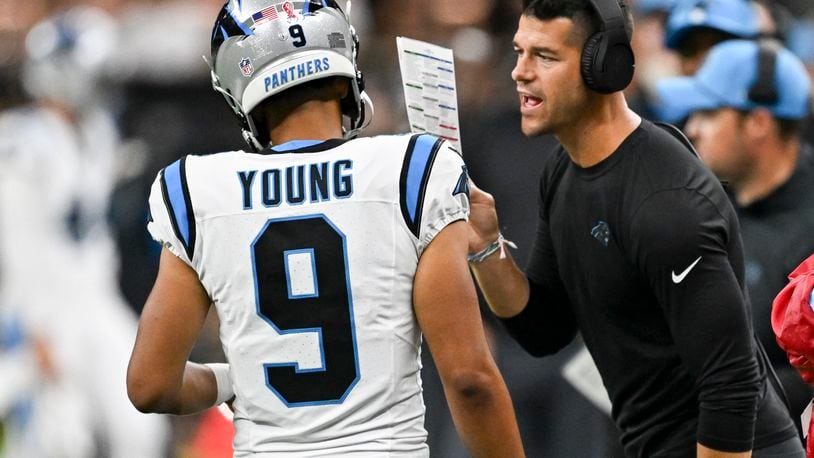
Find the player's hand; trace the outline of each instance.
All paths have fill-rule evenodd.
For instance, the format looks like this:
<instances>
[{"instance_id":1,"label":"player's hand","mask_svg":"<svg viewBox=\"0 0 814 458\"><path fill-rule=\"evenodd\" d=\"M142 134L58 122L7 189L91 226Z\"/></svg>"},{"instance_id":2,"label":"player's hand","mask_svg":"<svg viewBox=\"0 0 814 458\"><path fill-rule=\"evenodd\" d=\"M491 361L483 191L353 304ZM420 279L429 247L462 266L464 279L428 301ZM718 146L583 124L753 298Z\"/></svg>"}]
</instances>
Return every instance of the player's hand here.
<instances>
[{"instance_id":1,"label":"player's hand","mask_svg":"<svg viewBox=\"0 0 814 458\"><path fill-rule=\"evenodd\" d=\"M482 250L498 238L499 230L498 217L496 212L495 203L493 196L477 187L474 182L470 179L469 183L470 193L470 215L468 224L469 228L469 253L473 254Z\"/></svg>"},{"instance_id":2,"label":"player's hand","mask_svg":"<svg viewBox=\"0 0 814 458\"><path fill-rule=\"evenodd\" d=\"M52 379L57 379L57 371L53 356L53 352L49 343L43 336L36 335L32 337L32 344L37 365L41 375L43 378Z\"/></svg>"}]
</instances>

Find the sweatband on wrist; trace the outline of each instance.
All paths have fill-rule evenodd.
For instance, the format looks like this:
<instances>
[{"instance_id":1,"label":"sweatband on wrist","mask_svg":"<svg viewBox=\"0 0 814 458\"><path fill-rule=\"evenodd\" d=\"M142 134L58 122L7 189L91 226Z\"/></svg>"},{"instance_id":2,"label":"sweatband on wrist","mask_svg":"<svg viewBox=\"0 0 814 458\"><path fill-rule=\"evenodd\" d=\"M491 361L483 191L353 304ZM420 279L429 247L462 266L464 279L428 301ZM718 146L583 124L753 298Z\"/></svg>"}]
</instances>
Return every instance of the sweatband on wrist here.
<instances>
[{"instance_id":1,"label":"sweatband on wrist","mask_svg":"<svg viewBox=\"0 0 814 458\"><path fill-rule=\"evenodd\" d=\"M217 394L216 400L214 405L216 406L232 399L235 395L229 375L229 365L225 363L208 363L204 365L208 367L213 371L216 380Z\"/></svg>"}]
</instances>

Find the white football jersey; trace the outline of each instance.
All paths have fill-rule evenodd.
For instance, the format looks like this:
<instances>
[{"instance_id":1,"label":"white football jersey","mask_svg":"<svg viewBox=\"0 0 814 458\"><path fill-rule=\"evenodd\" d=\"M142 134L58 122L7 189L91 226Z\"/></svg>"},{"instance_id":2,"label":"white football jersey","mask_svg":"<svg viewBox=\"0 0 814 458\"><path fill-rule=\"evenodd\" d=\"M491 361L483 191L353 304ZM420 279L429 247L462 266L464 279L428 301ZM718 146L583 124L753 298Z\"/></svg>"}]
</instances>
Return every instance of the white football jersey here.
<instances>
[{"instance_id":1,"label":"white football jersey","mask_svg":"<svg viewBox=\"0 0 814 458\"><path fill-rule=\"evenodd\" d=\"M136 333L137 321L118 289L118 252L106 217L121 155L119 136L110 113L99 106L81 113L74 123L51 109L33 106L13 109L0 114L0 313L19 319L23 335L36 334L46 341L57 377L45 378L18 363L0 369L4 382L0 384L0 404L32 401L27 415L13 418L8 425L7 456L94 456L94 436L104 440L107 456L160 456L167 432L167 419L142 415L127 398L125 379L127 362ZM33 352L0 357L32 357Z\"/></svg>"},{"instance_id":2,"label":"white football jersey","mask_svg":"<svg viewBox=\"0 0 814 458\"><path fill-rule=\"evenodd\" d=\"M20 307L28 325L65 327L66 319L86 320L98 312L89 301L77 300L69 309L55 305L75 295L64 292L91 289L118 292L117 268L118 260L114 241L106 220L110 195L114 186L117 152L120 145L115 127L108 113L101 109L89 111L74 125L52 110L25 106L0 115L0 269L3 273L2 288L8 301ZM110 304L102 302L99 307L111 308Z\"/></svg>"},{"instance_id":3,"label":"white football jersey","mask_svg":"<svg viewBox=\"0 0 814 458\"><path fill-rule=\"evenodd\" d=\"M448 224L468 217L469 206L466 168L460 155L443 141L429 135L404 135L321 142L290 142L260 154L231 152L202 157L189 155L162 170L151 189L151 235L195 270L216 307L221 322L220 336L235 391L235 456L253 454L293 457L332 456L409 457L428 456L420 373L420 332L412 305L413 282L420 255L438 232Z\"/></svg>"}]
</instances>

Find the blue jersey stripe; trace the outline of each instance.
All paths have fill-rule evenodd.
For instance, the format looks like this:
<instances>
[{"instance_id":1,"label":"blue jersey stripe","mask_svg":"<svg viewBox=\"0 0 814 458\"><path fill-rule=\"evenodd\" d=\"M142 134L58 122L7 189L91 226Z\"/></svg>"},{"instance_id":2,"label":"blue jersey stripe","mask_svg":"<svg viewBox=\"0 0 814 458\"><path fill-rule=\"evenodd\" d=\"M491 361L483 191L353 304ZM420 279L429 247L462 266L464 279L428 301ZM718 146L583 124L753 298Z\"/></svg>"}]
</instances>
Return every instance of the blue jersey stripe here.
<instances>
[{"instance_id":1,"label":"blue jersey stripe","mask_svg":"<svg viewBox=\"0 0 814 458\"><path fill-rule=\"evenodd\" d=\"M400 204L402 215L407 226L416 237L420 237L420 228L426 190L436 156L444 140L428 134L418 134L411 137L405 154L401 172L399 189L400 193Z\"/></svg>"},{"instance_id":2,"label":"blue jersey stripe","mask_svg":"<svg viewBox=\"0 0 814 458\"><path fill-rule=\"evenodd\" d=\"M429 135L420 135L417 139L415 143L408 167L406 185L406 203L408 212L411 222L415 223L417 219L416 211L419 205L419 197L420 197L425 174L429 172L428 165L432 156L433 148L438 139Z\"/></svg>"},{"instance_id":3,"label":"blue jersey stripe","mask_svg":"<svg viewBox=\"0 0 814 458\"><path fill-rule=\"evenodd\" d=\"M170 216L173 218L175 227L177 227L181 239L186 247L190 247L190 232L189 221L187 211L187 204L183 187L181 173L181 160L179 160L164 169L164 177L168 199L171 207Z\"/></svg>"}]
</instances>

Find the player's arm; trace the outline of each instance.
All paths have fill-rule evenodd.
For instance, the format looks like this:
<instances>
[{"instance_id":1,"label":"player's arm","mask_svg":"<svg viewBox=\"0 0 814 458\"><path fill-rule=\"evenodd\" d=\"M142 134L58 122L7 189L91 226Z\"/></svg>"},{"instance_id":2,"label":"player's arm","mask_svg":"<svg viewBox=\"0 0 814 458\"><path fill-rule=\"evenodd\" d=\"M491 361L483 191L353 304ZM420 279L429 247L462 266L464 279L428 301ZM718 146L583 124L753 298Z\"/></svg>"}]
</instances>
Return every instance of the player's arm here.
<instances>
[{"instance_id":1,"label":"player's arm","mask_svg":"<svg viewBox=\"0 0 814 458\"><path fill-rule=\"evenodd\" d=\"M205 321L211 302L193 269L164 247L161 256L160 266L156 282L143 310L139 325L138 333L127 371L127 393L136 408L145 413L191 414L213 406L218 395L216 377L211 367L186 361Z\"/></svg>"},{"instance_id":2,"label":"player's arm","mask_svg":"<svg viewBox=\"0 0 814 458\"><path fill-rule=\"evenodd\" d=\"M524 455L521 441L510 396L488 348L480 316L475 290L466 264L467 244L467 224L459 221L450 224L438 233L420 258L414 284L414 306L417 317L439 372L456 428L469 451L476 457L519 457Z\"/></svg>"},{"instance_id":3,"label":"player's arm","mask_svg":"<svg viewBox=\"0 0 814 458\"><path fill-rule=\"evenodd\" d=\"M629 240L635 262L649 281L653 292L660 304L683 364L695 378L698 389L698 457L749 456L752 447L761 382L753 344L751 327L743 292L729 259L729 246L740 240L731 209L719 208L705 196L692 190L679 189L662 192L649 198L638 211L632 222Z\"/></svg>"}]
</instances>

